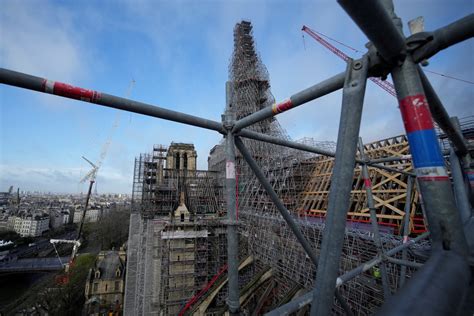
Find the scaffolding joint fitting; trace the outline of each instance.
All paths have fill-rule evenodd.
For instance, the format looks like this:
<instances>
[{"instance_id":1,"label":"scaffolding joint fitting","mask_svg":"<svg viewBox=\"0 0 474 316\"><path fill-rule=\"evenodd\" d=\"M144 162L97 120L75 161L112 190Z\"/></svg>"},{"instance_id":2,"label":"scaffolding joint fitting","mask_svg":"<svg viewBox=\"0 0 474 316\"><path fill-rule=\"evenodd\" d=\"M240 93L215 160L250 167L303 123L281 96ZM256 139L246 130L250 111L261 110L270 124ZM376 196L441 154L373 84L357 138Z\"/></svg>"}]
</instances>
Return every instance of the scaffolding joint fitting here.
<instances>
[{"instance_id":1,"label":"scaffolding joint fitting","mask_svg":"<svg viewBox=\"0 0 474 316\"><path fill-rule=\"evenodd\" d=\"M385 80L390 72L392 66L382 58L373 44L369 42L365 45L368 49L366 54L368 58L369 62L368 77L379 77L383 80Z\"/></svg>"},{"instance_id":2,"label":"scaffolding joint fitting","mask_svg":"<svg viewBox=\"0 0 474 316\"><path fill-rule=\"evenodd\" d=\"M406 39L406 43L408 51L411 53L418 49L423 49L423 47L434 40L434 36L433 32L420 32L413 34Z\"/></svg>"},{"instance_id":3,"label":"scaffolding joint fitting","mask_svg":"<svg viewBox=\"0 0 474 316\"><path fill-rule=\"evenodd\" d=\"M230 111L226 111L226 113L222 115L222 123L225 134L226 133L233 130L236 121L236 117L235 113Z\"/></svg>"},{"instance_id":4,"label":"scaffolding joint fitting","mask_svg":"<svg viewBox=\"0 0 474 316\"><path fill-rule=\"evenodd\" d=\"M359 58L359 60L354 61L353 65L353 69L356 70L358 70L362 68L362 62Z\"/></svg>"}]
</instances>

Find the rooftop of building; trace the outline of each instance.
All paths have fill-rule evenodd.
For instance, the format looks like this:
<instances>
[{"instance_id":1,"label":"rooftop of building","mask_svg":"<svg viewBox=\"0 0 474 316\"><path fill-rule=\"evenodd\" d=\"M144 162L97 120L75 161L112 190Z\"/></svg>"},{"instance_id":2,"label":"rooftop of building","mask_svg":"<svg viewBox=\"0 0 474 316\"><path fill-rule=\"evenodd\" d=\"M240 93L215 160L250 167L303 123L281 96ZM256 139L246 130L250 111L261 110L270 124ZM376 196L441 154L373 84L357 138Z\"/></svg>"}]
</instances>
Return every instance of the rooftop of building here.
<instances>
[{"instance_id":1,"label":"rooftop of building","mask_svg":"<svg viewBox=\"0 0 474 316\"><path fill-rule=\"evenodd\" d=\"M119 251L109 250L111 251L101 251L98 256L96 264L96 269L99 269L100 273L100 279L113 279L117 278L116 272L118 268L123 273L124 263L120 256Z\"/></svg>"},{"instance_id":2,"label":"rooftop of building","mask_svg":"<svg viewBox=\"0 0 474 316\"><path fill-rule=\"evenodd\" d=\"M185 143L171 142L169 149L176 148L189 149L193 149L194 151L194 144L192 143Z\"/></svg>"}]
</instances>

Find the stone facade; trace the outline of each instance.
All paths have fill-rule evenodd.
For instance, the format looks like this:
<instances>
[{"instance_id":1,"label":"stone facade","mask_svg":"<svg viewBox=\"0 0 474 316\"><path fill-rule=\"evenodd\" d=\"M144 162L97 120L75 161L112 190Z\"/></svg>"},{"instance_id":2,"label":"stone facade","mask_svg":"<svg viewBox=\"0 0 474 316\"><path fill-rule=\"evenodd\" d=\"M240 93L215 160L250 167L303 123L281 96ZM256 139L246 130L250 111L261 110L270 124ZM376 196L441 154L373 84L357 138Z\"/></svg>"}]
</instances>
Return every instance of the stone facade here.
<instances>
[{"instance_id":1,"label":"stone facade","mask_svg":"<svg viewBox=\"0 0 474 316\"><path fill-rule=\"evenodd\" d=\"M166 160L166 168L169 169L187 170L190 171L196 170L197 154L193 144L183 143L176 143L172 142L168 150Z\"/></svg>"},{"instance_id":2,"label":"stone facade","mask_svg":"<svg viewBox=\"0 0 474 316\"><path fill-rule=\"evenodd\" d=\"M43 232L49 230L49 223L50 219L48 215L44 214L33 215L29 215L31 214L23 216L13 216L9 217L8 222L8 227L23 237L37 237L41 236Z\"/></svg>"},{"instance_id":3,"label":"stone facade","mask_svg":"<svg viewBox=\"0 0 474 316\"><path fill-rule=\"evenodd\" d=\"M100 219L101 211L98 209L91 209L87 210L85 215L84 222L96 222ZM74 212L73 223L80 223L81 221L83 210L77 210Z\"/></svg>"}]
</instances>

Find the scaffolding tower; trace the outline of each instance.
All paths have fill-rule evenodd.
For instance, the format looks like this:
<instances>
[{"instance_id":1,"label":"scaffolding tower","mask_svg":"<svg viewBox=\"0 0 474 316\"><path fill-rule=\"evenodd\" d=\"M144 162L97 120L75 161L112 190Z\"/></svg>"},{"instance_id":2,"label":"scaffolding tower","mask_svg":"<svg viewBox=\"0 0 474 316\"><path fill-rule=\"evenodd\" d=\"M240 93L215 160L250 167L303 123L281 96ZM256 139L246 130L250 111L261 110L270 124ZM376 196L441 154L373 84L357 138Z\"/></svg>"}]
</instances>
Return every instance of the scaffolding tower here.
<instances>
[{"instance_id":1,"label":"scaffolding tower","mask_svg":"<svg viewBox=\"0 0 474 316\"><path fill-rule=\"evenodd\" d=\"M308 257L296 238L283 220L270 197L238 151L236 156L238 211L241 238L240 247L247 249L247 253L255 258L254 271L259 273L270 267L273 272L273 288L265 306L269 310L290 299L299 291L305 292L312 287L316 272ZM299 225L304 236L314 248L315 254L319 254L324 225L328 194L334 159L273 144L244 139L243 142L277 195ZM417 233L425 232L423 215L418 205L418 192L409 192L411 198L406 202L408 172L413 170L406 136L399 136L364 145L370 159L398 156L400 160L386 162L393 172L370 167L370 174L373 184L379 218L384 247L390 248L402 243L401 229L405 211L405 203L409 203L411 218L420 217L422 223L416 223ZM229 77L233 85L231 109L237 119L241 119L274 103L267 72L255 49L250 22L243 21L234 27L234 50L229 68ZM339 272L343 274L378 254L370 224L364 182L361 171L357 168L354 177L353 194ZM384 302L382 284L374 276L370 270L341 287L340 291L348 301L353 311L362 314L371 313ZM272 117L252 125L247 129L284 139L290 139L276 119ZM225 145L223 141L211 149L208 160L209 170L219 171L221 182L225 180ZM316 147L332 152L336 150L335 142L317 141L311 138L303 138L299 143ZM399 267L394 264L387 268L393 292L398 288ZM258 305L256 299L248 301L244 306L250 314ZM418 246L421 254L429 248L429 244L423 242ZM422 263L426 257L410 255L412 261ZM345 314L340 305L335 303L333 313ZM408 278L417 268L409 268L406 272ZM411 228L415 229L412 219Z\"/></svg>"}]
</instances>

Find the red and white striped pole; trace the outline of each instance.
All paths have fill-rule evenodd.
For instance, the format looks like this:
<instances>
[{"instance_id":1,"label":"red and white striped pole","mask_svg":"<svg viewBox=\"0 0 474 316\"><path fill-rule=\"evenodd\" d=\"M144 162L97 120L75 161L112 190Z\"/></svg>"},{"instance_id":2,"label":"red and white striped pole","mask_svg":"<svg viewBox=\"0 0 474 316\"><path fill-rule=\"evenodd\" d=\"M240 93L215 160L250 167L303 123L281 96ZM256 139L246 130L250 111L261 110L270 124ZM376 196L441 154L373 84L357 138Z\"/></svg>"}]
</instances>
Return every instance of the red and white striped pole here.
<instances>
[{"instance_id":1,"label":"red and white striped pole","mask_svg":"<svg viewBox=\"0 0 474 316\"><path fill-rule=\"evenodd\" d=\"M447 250L455 249L462 254L466 254L467 246L459 214L455 203L451 185L434 128L433 119L425 95L416 65L412 60L411 56L407 56L404 62L399 66L395 66L392 71L392 75L397 93L401 114L409 143L420 192L422 196L434 247L438 247Z\"/></svg>"}]
</instances>

